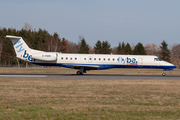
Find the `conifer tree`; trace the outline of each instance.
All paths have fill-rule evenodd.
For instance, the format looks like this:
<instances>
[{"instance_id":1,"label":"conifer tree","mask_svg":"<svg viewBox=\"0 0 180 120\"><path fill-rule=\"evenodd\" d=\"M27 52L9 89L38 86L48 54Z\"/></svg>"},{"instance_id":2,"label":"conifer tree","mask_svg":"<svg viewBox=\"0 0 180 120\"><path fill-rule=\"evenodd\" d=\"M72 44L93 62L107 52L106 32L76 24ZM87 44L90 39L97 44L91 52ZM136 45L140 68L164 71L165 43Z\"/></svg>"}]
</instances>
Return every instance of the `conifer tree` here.
<instances>
[{"instance_id":1,"label":"conifer tree","mask_svg":"<svg viewBox=\"0 0 180 120\"><path fill-rule=\"evenodd\" d=\"M111 45L107 42L109 41L103 41L102 44L102 50L101 48L102 54L110 54L111 52Z\"/></svg>"},{"instance_id":2,"label":"conifer tree","mask_svg":"<svg viewBox=\"0 0 180 120\"><path fill-rule=\"evenodd\" d=\"M100 40L98 40L94 47L95 52L94 50L95 54L102 54L101 48L102 50L102 44Z\"/></svg>"},{"instance_id":3,"label":"conifer tree","mask_svg":"<svg viewBox=\"0 0 180 120\"><path fill-rule=\"evenodd\" d=\"M125 54L124 50L125 48L125 44L123 40L122 44L122 48L123 54Z\"/></svg>"},{"instance_id":4,"label":"conifer tree","mask_svg":"<svg viewBox=\"0 0 180 120\"><path fill-rule=\"evenodd\" d=\"M132 50L130 45L129 44L128 42L125 46L124 40L121 45L120 41L119 43L118 50L118 54L132 54Z\"/></svg>"},{"instance_id":5,"label":"conifer tree","mask_svg":"<svg viewBox=\"0 0 180 120\"><path fill-rule=\"evenodd\" d=\"M89 54L89 48L87 44L86 43L85 39L83 38L81 41L80 47L78 53L85 54Z\"/></svg>"},{"instance_id":6,"label":"conifer tree","mask_svg":"<svg viewBox=\"0 0 180 120\"><path fill-rule=\"evenodd\" d=\"M133 51L133 54L136 55L146 55L146 53L143 45L141 45L143 44L139 42L135 47Z\"/></svg>"},{"instance_id":7,"label":"conifer tree","mask_svg":"<svg viewBox=\"0 0 180 120\"><path fill-rule=\"evenodd\" d=\"M62 38L61 45L61 52L63 53L67 53L68 52L67 45L67 40L64 39L66 38Z\"/></svg>"},{"instance_id":8,"label":"conifer tree","mask_svg":"<svg viewBox=\"0 0 180 120\"><path fill-rule=\"evenodd\" d=\"M59 36L56 32L53 34L53 36L55 39L60 37Z\"/></svg>"},{"instance_id":9,"label":"conifer tree","mask_svg":"<svg viewBox=\"0 0 180 120\"><path fill-rule=\"evenodd\" d=\"M125 52L127 54L131 55L132 54L132 50L130 45L129 44L128 42L125 47L124 53Z\"/></svg>"},{"instance_id":10,"label":"conifer tree","mask_svg":"<svg viewBox=\"0 0 180 120\"><path fill-rule=\"evenodd\" d=\"M164 39L163 42L162 42L160 47L161 49L160 54L160 58L165 61L170 62L170 50L168 49L168 45Z\"/></svg>"},{"instance_id":11,"label":"conifer tree","mask_svg":"<svg viewBox=\"0 0 180 120\"><path fill-rule=\"evenodd\" d=\"M120 54L121 54L122 50L121 42L119 42L119 44L117 48L117 53Z\"/></svg>"},{"instance_id":12,"label":"conifer tree","mask_svg":"<svg viewBox=\"0 0 180 120\"><path fill-rule=\"evenodd\" d=\"M117 48L117 53L120 54L125 54L125 50L124 52L125 48L125 45L123 41L121 45L120 41L119 44Z\"/></svg>"}]
</instances>

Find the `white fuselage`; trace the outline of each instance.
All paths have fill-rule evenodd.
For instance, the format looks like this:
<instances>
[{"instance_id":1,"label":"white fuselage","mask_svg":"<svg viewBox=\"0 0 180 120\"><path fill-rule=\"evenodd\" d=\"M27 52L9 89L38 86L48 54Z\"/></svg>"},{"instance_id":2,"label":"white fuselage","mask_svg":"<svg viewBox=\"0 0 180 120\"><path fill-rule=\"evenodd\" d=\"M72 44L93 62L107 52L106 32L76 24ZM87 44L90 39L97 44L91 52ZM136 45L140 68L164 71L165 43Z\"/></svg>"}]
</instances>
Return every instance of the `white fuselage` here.
<instances>
[{"instance_id":1,"label":"white fuselage","mask_svg":"<svg viewBox=\"0 0 180 120\"><path fill-rule=\"evenodd\" d=\"M143 55L114 55L96 54L70 54L54 53L53 58L56 54L56 58L57 57L55 61L49 61L35 60L33 58L33 54L32 57L32 62L36 64L49 65L57 65L65 67L70 67L70 69L73 65L76 66L76 65L83 66L99 66L98 70L99 69L118 68L155 68L168 69L175 65L173 65L167 62L160 60L157 56ZM51 55L47 53L42 56L44 56L48 56L51 57ZM44 60L47 59L44 57Z\"/></svg>"}]
</instances>

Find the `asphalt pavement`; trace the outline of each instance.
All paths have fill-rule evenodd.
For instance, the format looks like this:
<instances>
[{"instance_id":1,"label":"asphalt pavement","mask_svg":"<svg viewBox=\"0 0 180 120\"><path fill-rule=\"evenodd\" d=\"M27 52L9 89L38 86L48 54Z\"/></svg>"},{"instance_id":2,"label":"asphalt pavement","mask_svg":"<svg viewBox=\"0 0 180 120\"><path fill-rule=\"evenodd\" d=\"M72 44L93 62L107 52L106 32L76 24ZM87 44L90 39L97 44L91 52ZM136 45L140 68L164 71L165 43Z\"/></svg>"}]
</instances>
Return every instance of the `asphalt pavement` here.
<instances>
[{"instance_id":1,"label":"asphalt pavement","mask_svg":"<svg viewBox=\"0 0 180 120\"><path fill-rule=\"evenodd\" d=\"M180 76L176 75L168 75L164 76L160 75L113 75L115 74L111 75L97 74L86 74L82 75L70 74L0 74L0 78L36 78L53 79L105 79L112 80L116 79L123 80L140 80L138 79L143 80L180 80Z\"/></svg>"}]
</instances>

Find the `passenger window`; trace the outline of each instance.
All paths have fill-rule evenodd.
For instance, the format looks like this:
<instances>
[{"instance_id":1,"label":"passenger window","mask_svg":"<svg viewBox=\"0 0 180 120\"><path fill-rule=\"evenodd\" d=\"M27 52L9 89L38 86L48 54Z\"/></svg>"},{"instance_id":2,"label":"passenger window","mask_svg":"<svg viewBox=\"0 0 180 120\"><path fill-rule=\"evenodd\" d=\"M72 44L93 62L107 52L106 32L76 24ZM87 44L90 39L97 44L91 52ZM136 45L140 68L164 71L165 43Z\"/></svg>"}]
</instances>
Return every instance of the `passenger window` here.
<instances>
[{"instance_id":1,"label":"passenger window","mask_svg":"<svg viewBox=\"0 0 180 120\"><path fill-rule=\"evenodd\" d=\"M86 60L86 58L83 59Z\"/></svg>"},{"instance_id":2,"label":"passenger window","mask_svg":"<svg viewBox=\"0 0 180 120\"><path fill-rule=\"evenodd\" d=\"M91 60L91 58L88 59Z\"/></svg>"},{"instance_id":3,"label":"passenger window","mask_svg":"<svg viewBox=\"0 0 180 120\"><path fill-rule=\"evenodd\" d=\"M61 60L63 60L63 57L61 57Z\"/></svg>"},{"instance_id":4,"label":"passenger window","mask_svg":"<svg viewBox=\"0 0 180 120\"><path fill-rule=\"evenodd\" d=\"M110 61L110 58L108 58L108 61Z\"/></svg>"},{"instance_id":5,"label":"passenger window","mask_svg":"<svg viewBox=\"0 0 180 120\"><path fill-rule=\"evenodd\" d=\"M96 58L93 59L96 60Z\"/></svg>"},{"instance_id":6,"label":"passenger window","mask_svg":"<svg viewBox=\"0 0 180 120\"><path fill-rule=\"evenodd\" d=\"M113 62L115 60L113 57Z\"/></svg>"},{"instance_id":7,"label":"passenger window","mask_svg":"<svg viewBox=\"0 0 180 120\"><path fill-rule=\"evenodd\" d=\"M66 60L68 60L68 57L66 57Z\"/></svg>"},{"instance_id":8,"label":"passenger window","mask_svg":"<svg viewBox=\"0 0 180 120\"><path fill-rule=\"evenodd\" d=\"M105 57L104 60L105 62Z\"/></svg>"},{"instance_id":9,"label":"passenger window","mask_svg":"<svg viewBox=\"0 0 180 120\"><path fill-rule=\"evenodd\" d=\"M72 58L69 59L72 60Z\"/></svg>"},{"instance_id":10,"label":"passenger window","mask_svg":"<svg viewBox=\"0 0 180 120\"><path fill-rule=\"evenodd\" d=\"M74 59L77 60L77 58Z\"/></svg>"},{"instance_id":11,"label":"passenger window","mask_svg":"<svg viewBox=\"0 0 180 120\"><path fill-rule=\"evenodd\" d=\"M101 60L101 58L98 59Z\"/></svg>"}]
</instances>

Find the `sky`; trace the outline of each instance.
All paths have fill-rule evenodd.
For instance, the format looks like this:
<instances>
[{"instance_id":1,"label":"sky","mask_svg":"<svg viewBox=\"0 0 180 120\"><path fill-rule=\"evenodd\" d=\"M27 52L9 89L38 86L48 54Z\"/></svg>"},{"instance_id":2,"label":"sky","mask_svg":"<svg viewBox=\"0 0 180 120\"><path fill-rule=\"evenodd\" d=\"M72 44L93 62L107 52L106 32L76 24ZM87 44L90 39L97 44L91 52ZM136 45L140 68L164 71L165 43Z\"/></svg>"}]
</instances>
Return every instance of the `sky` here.
<instances>
[{"instance_id":1,"label":"sky","mask_svg":"<svg viewBox=\"0 0 180 120\"><path fill-rule=\"evenodd\" d=\"M61 39L63 37L72 42L79 43L79 36L84 37L87 43L92 46L96 45L97 40L104 41L108 41L111 45L111 47L116 47L121 42L129 43L131 45L136 45L139 41L144 45L154 43L159 46L164 39L169 45L176 44L180 44L180 0L50 0L0 0L0 26L4 28L14 28L20 31L26 23L29 23L34 29L38 30L39 28L47 30L51 34L57 32Z\"/></svg>"}]
</instances>

